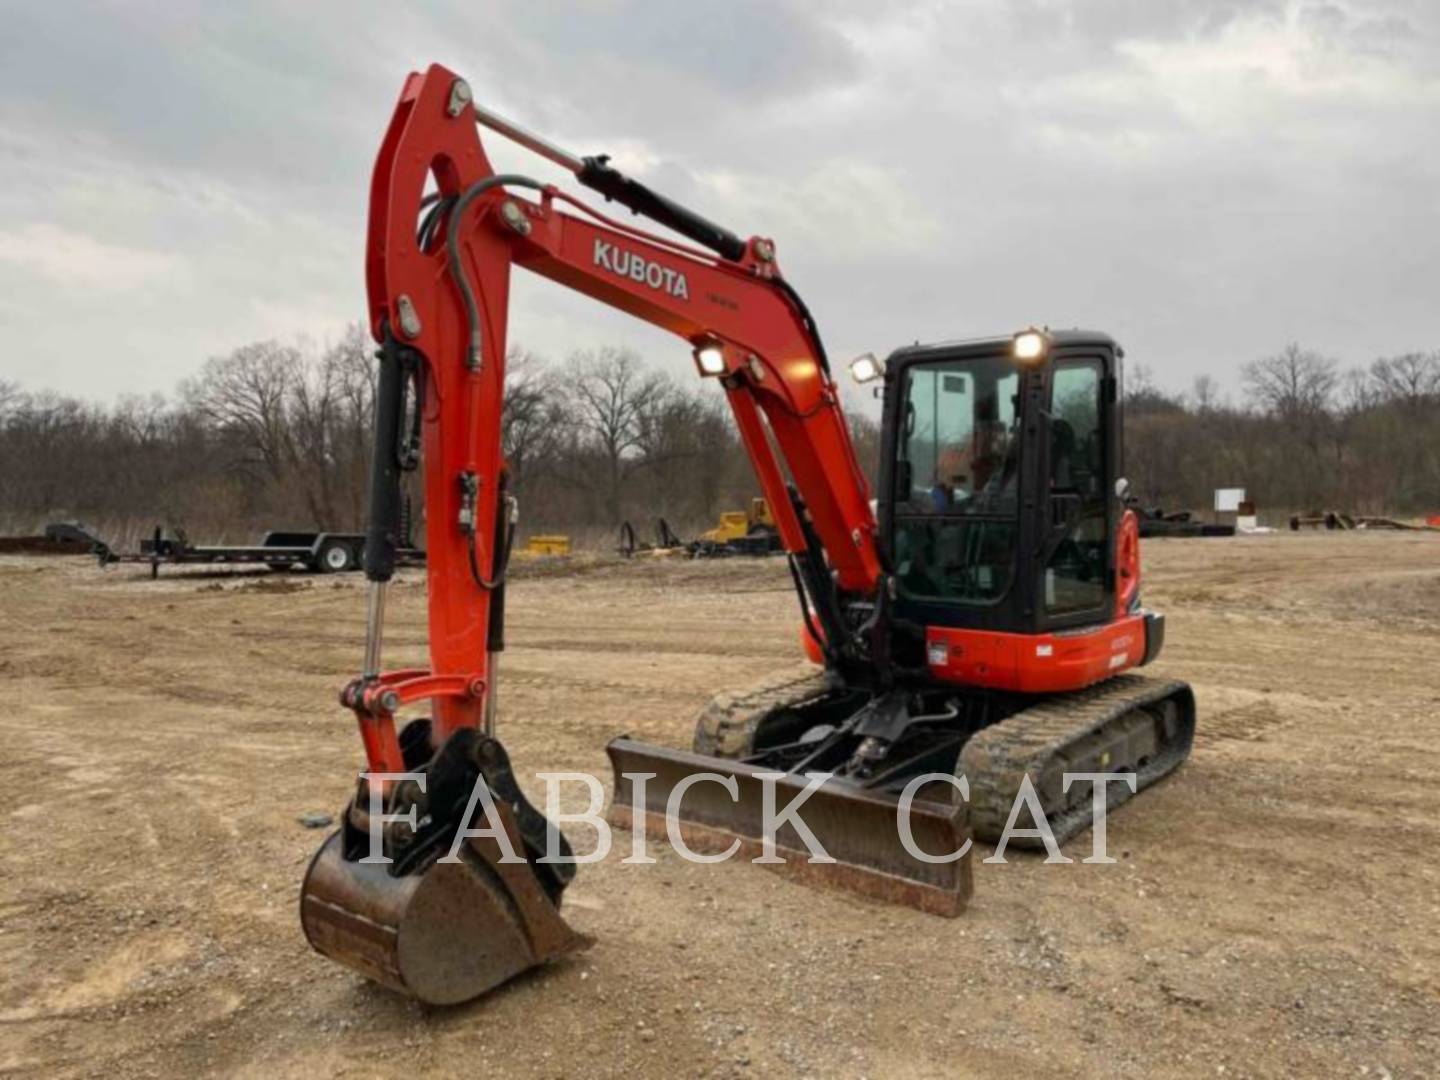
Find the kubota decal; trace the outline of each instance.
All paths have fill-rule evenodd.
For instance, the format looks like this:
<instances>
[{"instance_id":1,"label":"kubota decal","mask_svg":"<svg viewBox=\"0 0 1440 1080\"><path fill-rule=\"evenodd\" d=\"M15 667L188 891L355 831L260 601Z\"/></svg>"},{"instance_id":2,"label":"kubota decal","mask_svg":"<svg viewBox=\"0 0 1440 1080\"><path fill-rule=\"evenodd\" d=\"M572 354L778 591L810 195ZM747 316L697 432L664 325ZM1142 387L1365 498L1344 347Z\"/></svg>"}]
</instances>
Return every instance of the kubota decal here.
<instances>
[{"instance_id":1,"label":"kubota decal","mask_svg":"<svg viewBox=\"0 0 1440 1080\"><path fill-rule=\"evenodd\" d=\"M596 238L594 242L594 264L620 276L680 299L689 299L688 283L684 273L625 249L614 243Z\"/></svg>"}]
</instances>

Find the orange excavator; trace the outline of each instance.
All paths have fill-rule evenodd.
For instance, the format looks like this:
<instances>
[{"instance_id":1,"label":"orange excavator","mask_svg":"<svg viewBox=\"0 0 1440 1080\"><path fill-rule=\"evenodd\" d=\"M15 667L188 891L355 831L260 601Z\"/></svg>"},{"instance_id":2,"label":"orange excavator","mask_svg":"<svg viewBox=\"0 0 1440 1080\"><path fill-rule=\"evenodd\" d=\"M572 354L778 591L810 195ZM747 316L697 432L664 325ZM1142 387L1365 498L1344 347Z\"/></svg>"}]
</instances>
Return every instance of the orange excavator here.
<instances>
[{"instance_id":1,"label":"orange excavator","mask_svg":"<svg viewBox=\"0 0 1440 1080\"><path fill-rule=\"evenodd\" d=\"M465 80L438 65L408 77L373 169L366 269L371 330L380 347L366 565L369 588L364 669L340 694L358 722L367 762L341 824L312 860L301 893L301 924L315 949L426 1003L461 1002L587 942L561 919L560 899L576 868L562 834L526 797L495 731L506 574L517 519L500 441L510 275L517 265L676 334L689 345L698 374L722 386L791 566L808 669L719 695L699 716L691 752L614 739L611 821L698 850L751 854L812 880L948 916L960 913L971 891L970 838L1051 846L1177 767L1189 753L1196 709L1188 685L1133 674L1161 650L1164 617L1141 606L1138 522L1122 501L1120 400L1122 350L1104 333L1031 329L999 337L910 347L853 362L851 375L883 387L882 454L875 502L851 442L836 384L812 314L781 272L772 240L735 235L619 173L604 156L578 157L477 105ZM399 540L401 475L418 468L426 485L430 668L382 670L383 603ZM529 177L493 171L478 129L501 134L570 171L581 185L684 238L647 233Z\"/></svg>"}]
</instances>

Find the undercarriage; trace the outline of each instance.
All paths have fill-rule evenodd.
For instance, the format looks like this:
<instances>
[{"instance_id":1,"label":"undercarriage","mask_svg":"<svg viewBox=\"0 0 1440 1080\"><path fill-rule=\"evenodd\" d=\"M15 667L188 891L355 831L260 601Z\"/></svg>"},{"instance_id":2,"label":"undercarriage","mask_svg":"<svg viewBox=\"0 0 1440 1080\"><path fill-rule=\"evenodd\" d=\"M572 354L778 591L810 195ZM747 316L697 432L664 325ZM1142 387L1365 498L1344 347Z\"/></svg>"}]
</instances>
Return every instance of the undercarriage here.
<instances>
[{"instance_id":1,"label":"undercarriage","mask_svg":"<svg viewBox=\"0 0 1440 1080\"><path fill-rule=\"evenodd\" d=\"M970 833L979 841L995 843L1007 826L1024 831L1048 828L1059 843L1090 826L1093 806L1090 780L1063 783L1065 773L1135 773L1135 789L1122 782L1105 784L1107 806L1115 806L1174 770L1189 755L1195 724L1194 694L1187 684L1127 673L1080 691L1042 697L938 686L894 690L882 696L844 687L831 676L811 670L772 678L744 692L720 694L700 713L693 741L696 752L790 773L829 772L847 787L898 798L916 776L938 773L967 779ZM1047 820L1042 825L1025 807L1009 822L1025 775L1029 776ZM956 796L955 785L937 780L918 786L914 795L941 802ZM1043 847L1040 837L1019 835L1012 840L1019 847Z\"/></svg>"}]
</instances>

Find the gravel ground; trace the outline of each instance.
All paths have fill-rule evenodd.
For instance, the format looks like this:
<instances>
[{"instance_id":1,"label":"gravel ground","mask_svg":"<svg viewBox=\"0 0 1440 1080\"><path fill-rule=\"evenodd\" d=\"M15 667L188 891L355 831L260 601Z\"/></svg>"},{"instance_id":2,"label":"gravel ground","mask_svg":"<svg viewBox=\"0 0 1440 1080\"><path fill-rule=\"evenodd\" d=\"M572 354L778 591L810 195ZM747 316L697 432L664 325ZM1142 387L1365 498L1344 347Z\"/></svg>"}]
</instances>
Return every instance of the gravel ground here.
<instances>
[{"instance_id":1,"label":"gravel ground","mask_svg":"<svg viewBox=\"0 0 1440 1080\"><path fill-rule=\"evenodd\" d=\"M1194 758L1176 775L1111 816L1111 866L1083 865L1088 833L1066 847L1077 862L1057 867L1017 854L1005 866L976 864L976 896L966 915L950 921L804 887L749 865L694 866L661 849L657 866L585 865L567 897L567 917L598 944L466 1007L427 1011L311 954L299 931L296 908L303 867L321 836L298 818L342 806L359 760L359 742L333 695L358 663L362 637L360 581L325 578L99 571L88 560L0 557L0 685L5 689L0 898L0 1074L30 1076L340 1075L667 1076L1435 1076L1440 1055L1440 876L1431 857L1440 839L1434 736L1440 723L1435 653L1440 596L1440 534L1288 535L1148 543L1146 600L1169 613L1167 650L1151 671L1194 683L1201 715ZM618 732L684 747L696 712L711 694L794 663L799 648L788 576L778 561L678 563L583 559L523 571L512 592L501 732L521 772L580 769L606 775L603 743ZM424 660L424 583L413 573L394 590L389 661Z\"/></svg>"}]
</instances>

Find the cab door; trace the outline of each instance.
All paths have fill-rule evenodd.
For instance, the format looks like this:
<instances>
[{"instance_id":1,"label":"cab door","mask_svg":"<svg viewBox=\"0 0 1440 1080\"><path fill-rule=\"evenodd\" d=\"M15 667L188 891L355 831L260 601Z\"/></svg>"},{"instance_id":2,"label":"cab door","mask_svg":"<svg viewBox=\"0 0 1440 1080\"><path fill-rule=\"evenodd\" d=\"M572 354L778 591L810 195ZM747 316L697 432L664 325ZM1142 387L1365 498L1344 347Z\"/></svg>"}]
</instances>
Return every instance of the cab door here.
<instances>
[{"instance_id":1,"label":"cab door","mask_svg":"<svg viewBox=\"0 0 1440 1080\"><path fill-rule=\"evenodd\" d=\"M1103 354L1056 357L1050 372L1049 399L1043 430L1044 504L1048 504L1048 529L1040 551L1042 568L1037 597L1041 626L1049 630L1107 622L1114 603L1113 538L1117 522L1113 493L1116 447L1114 360Z\"/></svg>"}]
</instances>

